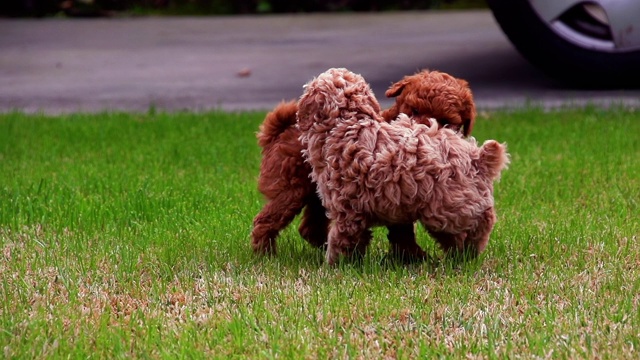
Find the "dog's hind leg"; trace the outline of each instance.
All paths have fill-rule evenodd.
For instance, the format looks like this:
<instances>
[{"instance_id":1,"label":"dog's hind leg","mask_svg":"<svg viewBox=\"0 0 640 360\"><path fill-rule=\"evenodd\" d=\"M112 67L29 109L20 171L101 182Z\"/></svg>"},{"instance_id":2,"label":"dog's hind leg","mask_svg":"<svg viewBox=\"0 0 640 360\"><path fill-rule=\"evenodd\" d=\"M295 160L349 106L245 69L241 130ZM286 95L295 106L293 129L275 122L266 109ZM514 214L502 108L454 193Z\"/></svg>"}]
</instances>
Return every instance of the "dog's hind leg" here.
<instances>
[{"instance_id":1,"label":"dog's hind leg","mask_svg":"<svg viewBox=\"0 0 640 360\"><path fill-rule=\"evenodd\" d=\"M251 234L252 238L251 245L255 253L263 254L274 254L276 251L276 239L281 230L291 223L296 215L300 213L304 205L302 197L292 198L291 193L287 193L286 196L279 196L269 201L254 219L253 223L254 227Z\"/></svg>"},{"instance_id":2,"label":"dog's hind leg","mask_svg":"<svg viewBox=\"0 0 640 360\"><path fill-rule=\"evenodd\" d=\"M387 226L388 230L388 239L390 243L390 255L394 258L401 260L403 262L408 263L424 261L427 257L426 252L417 244L413 224L401 224L397 225L391 225Z\"/></svg>"},{"instance_id":3,"label":"dog's hind leg","mask_svg":"<svg viewBox=\"0 0 640 360\"><path fill-rule=\"evenodd\" d=\"M327 217L325 208L324 208L318 195L314 192L309 195L307 203L302 216L302 220L299 228L299 232L302 237L313 246L319 248L325 246L327 243L329 220Z\"/></svg>"}]
</instances>

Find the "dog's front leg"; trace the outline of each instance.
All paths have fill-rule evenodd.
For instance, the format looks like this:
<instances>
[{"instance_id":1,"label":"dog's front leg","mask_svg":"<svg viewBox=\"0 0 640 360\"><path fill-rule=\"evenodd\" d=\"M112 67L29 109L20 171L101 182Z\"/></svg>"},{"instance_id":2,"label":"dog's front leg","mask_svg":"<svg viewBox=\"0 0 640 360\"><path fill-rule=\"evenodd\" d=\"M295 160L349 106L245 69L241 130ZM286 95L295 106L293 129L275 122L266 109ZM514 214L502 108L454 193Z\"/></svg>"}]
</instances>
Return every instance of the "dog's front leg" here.
<instances>
[{"instance_id":1,"label":"dog's front leg","mask_svg":"<svg viewBox=\"0 0 640 360\"><path fill-rule=\"evenodd\" d=\"M407 263L418 262L426 260L427 256L426 252L417 244L415 235L414 226L413 224L400 224L398 225L388 225L388 239L390 243L390 255L395 258Z\"/></svg>"},{"instance_id":2,"label":"dog's front leg","mask_svg":"<svg viewBox=\"0 0 640 360\"><path fill-rule=\"evenodd\" d=\"M467 236L466 232L456 234L448 233L447 232L431 231L429 230L428 232L441 247L445 254L453 254L462 253L464 249L465 240Z\"/></svg>"},{"instance_id":3,"label":"dog's front leg","mask_svg":"<svg viewBox=\"0 0 640 360\"><path fill-rule=\"evenodd\" d=\"M495 208L491 207L482 214L479 222L477 228L470 231L465 242L465 249L472 254L476 256L483 252L487 245L490 237L490 235L497 220Z\"/></svg>"},{"instance_id":4,"label":"dog's front leg","mask_svg":"<svg viewBox=\"0 0 640 360\"><path fill-rule=\"evenodd\" d=\"M352 219L346 220L345 217L339 216L332 224L328 236L328 245L326 255L326 260L329 265L336 265L341 256L361 258L365 255L368 246L372 238L372 234L363 221L359 221Z\"/></svg>"}]
</instances>

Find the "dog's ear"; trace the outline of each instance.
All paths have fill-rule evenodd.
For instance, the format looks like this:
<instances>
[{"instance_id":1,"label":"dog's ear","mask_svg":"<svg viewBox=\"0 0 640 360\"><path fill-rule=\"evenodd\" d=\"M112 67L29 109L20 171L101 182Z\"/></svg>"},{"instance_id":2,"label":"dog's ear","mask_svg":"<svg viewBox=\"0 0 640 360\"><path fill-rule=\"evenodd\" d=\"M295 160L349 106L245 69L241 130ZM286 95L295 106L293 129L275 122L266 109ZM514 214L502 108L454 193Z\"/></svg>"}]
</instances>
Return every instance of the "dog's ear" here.
<instances>
[{"instance_id":1,"label":"dog's ear","mask_svg":"<svg viewBox=\"0 0 640 360\"><path fill-rule=\"evenodd\" d=\"M475 105L473 100L473 96L469 86L468 82L462 79L456 79L461 88L464 89L463 102L464 106L466 109L461 113L463 121L463 135L466 137L470 135L475 124L476 110Z\"/></svg>"},{"instance_id":2,"label":"dog's ear","mask_svg":"<svg viewBox=\"0 0 640 360\"><path fill-rule=\"evenodd\" d=\"M469 89L469 85L467 81L463 79L457 78L456 79L456 80L460 86L461 87L467 89Z\"/></svg>"},{"instance_id":3,"label":"dog's ear","mask_svg":"<svg viewBox=\"0 0 640 360\"><path fill-rule=\"evenodd\" d=\"M475 123L476 113L474 102L471 100L467 106L467 110L463 114L463 133L464 137L468 137L472 132Z\"/></svg>"},{"instance_id":4,"label":"dog's ear","mask_svg":"<svg viewBox=\"0 0 640 360\"><path fill-rule=\"evenodd\" d=\"M312 118L313 114L318 112L320 105L318 101L314 101L314 95L312 92L314 89L309 86L315 79L308 83L303 86L303 94L298 101L298 107L296 115L297 121L297 125L298 129L302 131L306 131L312 126L313 120Z\"/></svg>"},{"instance_id":5,"label":"dog's ear","mask_svg":"<svg viewBox=\"0 0 640 360\"><path fill-rule=\"evenodd\" d=\"M464 137L468 137L470 135L473 128L473 125L475 121L474 119L464 119L463 124L463 135Z\"/></svg>"},{"instance_id":6,"label":"dog's ear","mask_svg":"<svg viewBox=\"0 0 640 360\"><path fill-rule=\"evenodd\" d=\"M383 119L387 122L391 122L391 121L396 119L400 113L398 107L396 103L395 102L392 106L387 109L382 111L380 115L381 115Z\"/></svg>"},{"instance_id":7,"label":"dog's ear","mask_svg":"<svg viewBox=\"0 0 640 360\"><path fill-rule=\"evenodd\" d=\"M406 77L401 80L391 85L385 93L385 96L389 98L399 96L402 92L405 86L409 84L410 80Z\"/></svg>"}]
</instances>

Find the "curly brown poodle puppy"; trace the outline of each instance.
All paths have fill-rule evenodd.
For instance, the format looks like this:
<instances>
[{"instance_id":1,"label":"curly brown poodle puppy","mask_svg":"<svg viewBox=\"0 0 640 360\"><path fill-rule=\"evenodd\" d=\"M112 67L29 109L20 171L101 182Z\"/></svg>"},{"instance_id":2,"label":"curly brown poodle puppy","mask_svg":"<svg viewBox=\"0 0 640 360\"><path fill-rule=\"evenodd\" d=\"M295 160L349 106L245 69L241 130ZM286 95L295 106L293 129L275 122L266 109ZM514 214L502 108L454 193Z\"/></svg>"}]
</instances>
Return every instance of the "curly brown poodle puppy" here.
<instances>
[{"instance_id":1,"label":"curly brown poodle puppy","mask_svg":"<svg viewBox=\"0 0 640 360\"><path fill-rule=\"evenodd\" d=\"M443 72L424 70L413 75L407 76L392 85L384 94L388 97L396 97L396 103L383 112L382 116L388 121L397 117L401 112L410 116L419 123L426 123L428 118L435 118L441 126L445 126L456 131L461 131L465 137L470 135L475 122L476 111L472 93L467 82Z\"/></svg>"},{"instance_id":2,"label":"curly brown poodle puppy","mask_svg":"<svg viewBox=\"0 0 640 360\"><path fill-rule=\"evenodd\" d=\"M280 231L292 222L296 215L304 209L299 230L300 235L312 245L318 248L326 244L329 222L316 191L316 186L310 180L311 169L308 163L304 162L301 153L303 148L298 139L300 133L296 126L297 101L281 102L274 110L267 115L257 135L259 144L262 148L262 159L258 184L258 189L268 201L254 219L251 244L256 253L274 253L276 249L276 239ZM451 76L440 72L424 70L391 85L386 94L397 96L395 104L381 114L388 121L396 118L400 109L412 112L418 121L426 121L430 117L437 117L441 125L458 129L465 124L464 133L469 135L475 116L475 110L472 94L465 80L450 81ZM426 258L426 254L416 242L413 224L397 224L388 226L388 237L391 247L391 256L408 261L418 261ZM420 101L419 96L426 96L430 101ZM454 106L460 106L460 112L453 111ZM403 101L408 101L411 105L404 105ZM439 83L445 81L446 85Z\"/></svg>"},{"instance_id":3,"label":"curly brown poodle puppy","mask_svg":"<svg viewBox=\"0 0 640 360\"><path fill-rule=\"evenodd\" d=\"M436 239L446 251L469 252L475 256L484 250L496 220L493 195L493 183L510 161L505 146L493 140L488 140L480 148L474 139L466 140L450 129L439 130L435 119L430 125L420 124L402 113L395 121L387 122L380 116L379 105L367 82L359 75L342 68L326 71L308 83L298 105L298 126L301 131L301 142L305 148L302 153L312 167L312 180L316 182L319 195L331 221L328 237L327 261L331 266L343 255L363 255L371 239L370 227L378 225L408 224L418 221L429 231L438 235Z\"/></svg>"}]
</instances>

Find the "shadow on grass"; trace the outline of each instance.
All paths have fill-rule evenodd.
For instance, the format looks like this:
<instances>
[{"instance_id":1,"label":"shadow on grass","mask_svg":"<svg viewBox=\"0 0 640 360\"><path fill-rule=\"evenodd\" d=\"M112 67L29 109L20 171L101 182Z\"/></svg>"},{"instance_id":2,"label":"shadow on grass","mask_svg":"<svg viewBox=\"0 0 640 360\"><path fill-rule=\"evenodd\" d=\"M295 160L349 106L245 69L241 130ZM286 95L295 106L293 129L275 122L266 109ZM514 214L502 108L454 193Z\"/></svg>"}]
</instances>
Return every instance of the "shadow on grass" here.
<instances>
[{"instance_id":1,"label":"shadow on grass","mask_svg":"<svg viewBox=\"0 0 640 360\"><path fill-rule=\"evenodd\" d=\"M418 273L425 274L442 275L466 273L473 274L481 268L484 260L484 256L473 257L469 254L445 255L437 246L425 247L428 254L427 259L420 261L408 261L390 255L387 249L377 246L370 247L363 258L344 258L333 268L325 263L325 250L311 247L303 241L280 241L277 254L271 255L257 255L252 253L247 263L249 267L264 267L267 272L275 268L295 273L301 270L310 271L324 269L335 269L335 271L357 275L391 273L404 273L408 275Z\"/></svg>"}]
</instances>

